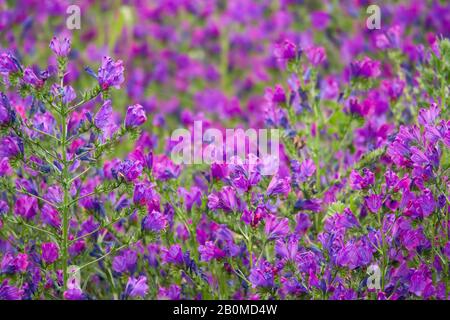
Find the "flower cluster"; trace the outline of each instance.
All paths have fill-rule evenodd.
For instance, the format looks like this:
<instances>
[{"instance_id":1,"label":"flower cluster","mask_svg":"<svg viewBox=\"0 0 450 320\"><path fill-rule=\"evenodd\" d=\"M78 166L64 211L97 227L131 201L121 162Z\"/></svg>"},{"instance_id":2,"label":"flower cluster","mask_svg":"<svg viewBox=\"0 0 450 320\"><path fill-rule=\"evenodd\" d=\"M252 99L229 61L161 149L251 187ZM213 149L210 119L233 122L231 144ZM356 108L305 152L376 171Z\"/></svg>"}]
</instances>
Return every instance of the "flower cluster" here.
<instances>
[{"instance_id":1,"label":"flower cluster","mask_svg":"<svg viewBox=\"0 0 450 320\"><path fill-rule=\"evenodd\" d=\"M25 0L22 8L0 3L0 299L435 299L449 299L450 219L450 122L449 118L450 88L450 6L423 0L382 5L383 25L379 31L363 28L366 9L361 3L328 1L311 11L308 5L295 1L159 1L151 5L132 0L124 4L103 3L95 23L87 18L82 29L71 34L58 24L65 15L65 2L43 3ZM171 131L182 126L194 131L194 121L202 121L207 128L272 128L281 131L278 170L272 177L263 174L273 160L248 153L241 161L184 166L171 160ZM90 1L78 1L83 10L91 6ZM32 29L26 15L35 17ZM72 275L74 265L80 277ZM36 42L47 36L48 43Z\"/></svg>"}]
</instances>

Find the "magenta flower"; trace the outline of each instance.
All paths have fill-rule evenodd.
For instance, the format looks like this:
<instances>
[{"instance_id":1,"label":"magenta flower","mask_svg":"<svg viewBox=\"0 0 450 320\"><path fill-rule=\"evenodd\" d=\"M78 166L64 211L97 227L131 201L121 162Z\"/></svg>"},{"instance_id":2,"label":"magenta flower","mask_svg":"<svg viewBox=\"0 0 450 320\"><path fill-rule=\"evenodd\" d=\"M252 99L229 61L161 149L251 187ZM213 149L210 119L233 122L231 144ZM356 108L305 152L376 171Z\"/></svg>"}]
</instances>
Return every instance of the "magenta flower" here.
<instances>
[{"instance_id":1,"label":"magenta flower","mask_svg":"<svg viewBox=\"0 0 450 320\"><path fill-rule=\"evenodd\" d=\"M125 125L127 128L136 127L140 126L145 123L147 119L146 114L144 109L140 104L136 104L128 107L125 120Z\"/></svg>"},{"instance_id":2,"label":"magenta flower","mask_svg":"<svg viewBox=\"0 0 450 320\"><path fill-rule=\"evenodd\" d=\"M53 37L51 41L49 46L52 51L59 57L67 57L70 52L71 48L71 40L65 37L62 39L54 37Z\"/></svg>"},{"instance_id":3,"label":"magenta flower","mask_svg":"<svg viewBox=\"0 0 450 320\"><path fill-rule=\"evenodd\" d=\"M267 196L280 195L282 195L287 196L289 193L291 189L290 182L290 178L288 177L284 178L280 178L274 175L268 187L266 192Z\"/></svg>"},{"instance_id":4,"label":"magenta flower","mask_svg":"<svg viewBox=\"0 0 450 320\"><path fill-rule=\"evenodd\" d=\"M203 261L207 262L212 260L215 259L219 260L225 256L225 254L220 248L216 247L212 241L207 241L204 245L200 245L198 249L200 254L200 260Z\"/></svg>"},{"instance_id":5,"label":"magenta flower","mask_svg":"<svg viewBox=\"0 0 450 320\"><path fill-rule=\"evenodd\" d=\"M161 255L162 263L182 264L183 262L183 254L181 246L179 244L175 244L171 246L169 247L171 248L162 248L161 251Z\"/></svg>"},{"instance_id":6,"label":"magenta flower","mask_svg":"<svg viewBox=\"0 0 450 320\"><path fill-rule=\"evenodd\" d=\"M319 65L327 59L325 48L321 47L309 47L305 52L306 56L311 64L315 67Z\"/></svg>"},{"instance_id":7,"label":"magenta flower","mask_svg":"<svg viewBox=\"0 0 450 320\"><path fill-rule=\"evenodd\" d=\"M107 90L109 87L113 87L119 89L124 80L124 75L123 77L124 69L122 60L115 61L110 57L104 56L102 60L102 64L98 71L98 81L100 86L103 90Z\"/></svg>"},{"instance_id":8,"label":"magenta flower","mask_svg":"<svg viewBox=\"0 0 450 320\"><path fill-rule=\"evenodd\" d=\"M274 240L285 237L289 232L290 231L289 226L289 221L287 218L283 218L277 217L273 215L269 215L265 220L265 233L267 236L267 241Z\"/></svg>"},{"instance_id":9,"label":"magenta flower","mask_svg":"<svg viewBox=\"0 0 450 320\"><path fill-rule=\"evenodd\" d=\"M380 62L372 59L368 57L364 57L362 60L356 61L351 63L350 66L351 75L354 77L370 78L374 78L378 77L381 73L380 66Z\"/></svg>"},{"instance_id":10,"label":"magenta flower","mask_svg":"<svg viewBox=\"0 0 450 320\"><path fill-rule=\"evenodd\" d=\"M142 219L142 229L148 231L155 232L159 232L163 230L167 227L168 223L166 216L157 211L154 210Z\"/></svg>"},{"instance_id":11,"label":"magenta flower","mask_svg":"<svg viewBox=\"0 0 450 320\"><path fill-rule=\"evenodd\" d=\"M378 212L382 205L381 198L381 196L376 194L372 194L368 196L367 196L365 200L365 203L366 205L372 213L378 213Z\"/></svg>"},{"instance_id":12,"label":"magenta flower","mask_svg":"<svg viewBox=\"0 0 450 320\"><path fill-rule=\"evenodd\" d=\"M37 213L39 209L37 199L33 197L25 195L21 195L16 199L14 210L15 214L23 217L28 220L32 219Z\"/></svg>"},{"instance_id":13,"label":"magenta flower","mask_svg":"<svg viewBox=\"0 0 450 320\"><path fill-rule=\"evenodd\" d=\"M47 242L49 243L43 243L41 247L42 251L42 258L46 264L51 264L56 261L59 257L59 251L58 247L55 243L51 242Z\"/></svg>"},{"instance_id":14,"label":"magenta flower","mask_svg":"<svg viewBox=\"0 0 450 320\"><path fill-rule=\"evenodd\" d=\"M181 296L181 287L175 284L171 284L168 288L162 287L159 288L157 298L162 300L166 299L175 300L180 300Z\"/></svg>"},{"instance_id":15,"label":"magenta flower","mask_svg":"<svg viewBox=\"0 0 450 320\"><path fill-rule=\"evenodd\" d=\"M281 61L290 61L295 59L297 55L297 48L295 44L290 41L286 39L282 42L283 43L277 44L275 46L274 54L277 59Z\"/></svg>"},{"instance_id":16,"label":"magenta flower","mask_svg":"<svg viewBox=\"0 0 450 320\"><path fill-rule=\"evenodd\" d=\"M310 14L310 15L313 28L320 30L322 30L326 29L331 19L330 15L326 12L322 11L315 11Z\"/></svg>"},{"instance_id":17,"label":"magenta flower","mask_svg":"<svg viewBox=\"0 0 450 320\"><path fill-rule=\"evenodd\" d=\"M145 297L146 294L147 296L148 291L147 278L144 276L140 276L137 278L131 277L129 278L126 286L125 293L126 296L135 297Z\"/></svg>"},{"instance_id":18,"label":"magenta flower","mask_svg":"<svg viewBox=\"0 0 450 320\"><path fill-rule=\"evenodd\" d=\"M95 126L102 130L103 133L105 133L108 127L109 127L113 124L113 120L112 115L113 111L111 103L111 100L106 100L96 114L94 118L94 122Z\"/></svg>"},{"instance_id":19,"label":"magenta flower","mask_svg":"<svg viewBox=\"0 0 450 320\"><path fill-rule=\"evenodd\" d=\"M6 74L10 73L14 73L22 69L19 63L15 57L10 54L6 53L4 53L0 55L0 73L6 73Z\"/></svg>"},{"instance_id":20,"label":"magenta flower","mask_svg":"<svg viewBox=\"0 0 450 320\"><path fill-rule=\"evenodd\" d=\"M40 76L36 75L34 71L30 68L26 68L24 71L23 77L23 81L27 84L28 84L36 88L40 88L44 85L45 79Z\"/></svg>"},{"instance_id":21,"label":"magenta flower","mask_svg":"<svg viewBox=\"0 0 450 320\"><path fill-rule=\"evenodd\" d=\"M15 118L15 114L11 106L7 97L2 93L0 93L1 94L0 99L0 127L9 125L14 119Z\"/></svg>"},{"instance_id":22,"label":"magenta flower","mask_svg":"<svg viewBox=\"0 0 450 320\"><path fill-rule=\"evenodd\" d=\"M137 179L141 174L143 170L143 167L141 162L137 161L126 160L122 162L121 162L117 169L117 174L122 177L127 181L133 181Z\"/></svg>"},{"instance_id":23,"label":"magenta flower","mask_svg":"<svg viewBox=\"0 0 450 320\"><path fill-rule=\"evenodd\" d=\"M23 154L23 143L18 137L12 136L8 136L1 139L0 140L0 159L5 157L12 158L18 156L19 154Z\"/></svg>"}]
</instances>

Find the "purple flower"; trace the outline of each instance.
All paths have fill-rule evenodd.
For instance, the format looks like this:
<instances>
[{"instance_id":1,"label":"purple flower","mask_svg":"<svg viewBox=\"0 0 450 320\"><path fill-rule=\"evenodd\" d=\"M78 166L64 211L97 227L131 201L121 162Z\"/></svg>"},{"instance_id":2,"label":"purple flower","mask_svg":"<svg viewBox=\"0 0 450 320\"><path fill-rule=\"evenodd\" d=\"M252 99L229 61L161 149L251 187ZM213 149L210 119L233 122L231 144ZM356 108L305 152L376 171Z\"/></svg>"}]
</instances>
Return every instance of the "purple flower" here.
<instances>
[{"instance_id":1,"label":"purple flower","mask_svg":"<svg viewBox=\"0 0 450 320\"><path fill-rule=\"evenodd\" d=\"M71 48L71 40L65 37L62 39L58 39L60 38L53 37L51 41L49 46L52 51L59 57L67 57L70 52Z\"/></svg>"},{"instance_id":2,"label":"purple flower","mask_svg":"<svg viewBox=\"0 0 450 320\"><path fill-rule=\"evenodd\" d=\"M8 285L8 281L6 278L0 285L0 300L18 300L22 299L23 291L16 287Z\"/></svg>"},{"instance_id":3,"label":"purple flower","mask_svg":"<svg viewBox=\"0 0 450 320\"><path fill-rule=\"evenodd\" d=\"M127 110L125 122L125 125L127 128L136 127L140 126L145 123L147 119L146 114L144 109L141 104L137 104L135 105L129 106Z\"/></svg>"},{"instance_id":4,"label":"purple flower","mask_svg":"<svg viewBox=\"0 0 450 320\"><path fill-rule=\"evenodd\" d=\"M310 14L311 20L312 25L315 29L322 30L326 29L330 21L330 16L327 12L321 11L315 11Z\"/></svg>"},{"instance_id":5,"label":"purple flower","mask_svg":"<svg viewBox=\"0 0 450 320\"><path fill-rule=\"evenodd\" d=\"M310 219L308 214L304 213L298 213L295 218L296 222L296 226L295 231L298 235L302 236L302 235L306 234L307 230L312 226L312 223Z\"/></svg>"},{"instance_id":6,"label":"purple flower","mask_svg":"<svg viewBox=\"0 0 450 320\"><path fill-rule=\"evenodd\" d=\"M280 218L273 215L269 215L265 220L265 232L267 236L267 241L273 240L285 237L289 232L290 231L289 226L289 222L288 218Z\"/></svg>"},{"instance_id":7,"label":"purple flower","mask_svg":"<svg viewBox=\"0 0 450 320\"><path fill-rule=\"evenodd\" d=\"M133 277L129 278L126 286L125 293L126 296L135 297L145 297L145 296L148 292L147 278L144 276L139 276L137 279Z\"/></svg>"},{"instance_id":8,"label":"purple flower","mask_svg":"<svg viewBox=\"0 0 450 320\"><path fill-rule=\"evenodd\" d=\"M0 127L9 125L15 118L15 114L11 106L7 97L2 93L0 93L1 94L0 99Z\"/></svg>"},{"instance_id":9,"label":"purple flower","mask_svg":"<svg viewBox=\"0 0 450 320\"><path fill-rule=\"evenodd\" d=\"M316 170L316 167L313 161L313 160L308 158L301 163L299 168L298 177L300 181L301 182L302 182L306 181L309 177L313 176Z\"/></svg>"},{"instance_id":10,"label":"purple flower","mask_svg":"<svg viewBox=\"0 0 450 320\"><path fill-rule=\"evenodd\" d=\"M183 253L180 245L179 244L175 244L168 248L162 248L161 251L161 255L162 263L182 264L183 262Z\"/></svg>"},{"instance_id":11,"label":"purple flower","mask_svg":"<svg viewBox=\"0 0 450 320\"><path fill-rule=\"evenodd\" d=\"M136 180L141 174L143 170L143 167L140 161L136 161L126 160L122 162L121 162L117 170L117 174L125 178L126 181L130 182Z\"/></svg>"},{"instance_id":12,"label":"purple flower","mask_svg":"<svg viewBox=\"0 0 450 320\"><path fill-rule=\"evenodd\" d=\"M253 288L260 287L273 287L274 283L274 268L267 262L261 262L259 266L256 266L251 269L250 273L249 280L252 284Z\"/></svg>"},{"instance_id":13,"label":"purple flower","mask_svg":"<svg viewBox=\"0 0 450 320\"><path fill-rule=\"evenodd\" d=\"M290 41L286 39L280 44L276 44L275 47L274 54L277 59L282 61L287 60L285 61L290 61L295 59L297 55L297 48L295 44Z\"/></svg>"},{"instance_id":14,"label":"purple flower","mask_svg":"<svg viewBox=\"0 0 450 320\"><path fill-rule=\"evenodd\" d=\"M290 182L290 177L280 178L276 176L273 176L273 177L268 187L266 192L267 196L278 195L282 195L287 196L289 193L291 189Z\"/></svg>"},{"instance_id":15,"label":"purple flower","mask_svg":"<svg viewBox=\"0 0 450 320\"><path fill-rule=\"evenodd\" d=\"M372 59L368 57L364 57L362 60L356 61L351 63L350 66L351 75L354 77L372 78L376 78L377 77L381 74L380 67L380 62Z\"/></svg>"},{"instance_id":16,"label":"purple flower","mask_svg":"<svg viewBox=\"0 0 450 320\"><path fill-rule=\"evenodd\" d=\"M59 216L59 212L52 206L47 203L45 203L42 208L41 213L41 219L43 223L51 226L55 228L59 228L61 225L61 220Z\"/></svg>"},{"instance_id":17,"label":"purple flower","mask_svg":"<svg viewBox=\"0 0 450 320\"><path fill-rule=\"evenodd\" d=\"M95 126L102 130L103 133L105 133L106 129L112 125L113 123L112 115L113 109L112 110L111 100L106 100L103 104L102 106L96 114L94 118L94 122Z\"/></svg>"},{"instance_id":18,"label":"purple flower","mask_svg":"<svg viewBox=\"0 0 450 320\"><path fill-rule=\"evenodd\" d=\"M372 251L365 245L361 241L354 243L355 242L350 242L344 246L340 251L339 249L336 259L337 264L340 266L347 267L350 269L355 269L362 266L367 265L371 262L372 258Z\"/></svg>"},{"instance_id":19,"label":"purple flower","mask_svg":"<svg viewBox=\"0 0 450 320\"><path fill-rule=\"evenodd\" d=\"M67 290L63 292L64 299L69 300L84 300L85 298L85 297L81 289L77 288L72 288Z\"/></svg>"},{"instance_id":20,"label":"purple flower","mask_svg":"<svg viewBox=\"0 0 450 320\"><path fill-rule=\"evenodd\" d=\"M102 90L106 90L110 87L114 87L117 89L119 89L124 80L124 75L123 77L124 69L122 60L115 61L110 57L104 56L102 60L102 64L98 71L98 78L99 84Z\"/></svg>"},{"instance_id":21,"label":"purple flower","mask_svg":"<svg viewBox=\"0 0 450 320\"><path fill-rule=\"evenodd\" d=\"M244 209L243 212L241 219L243 221L247 224L251 225L252 227L256 227L260 224L258 223L263 220L267 215L267 210L263 207L258 206L255 210L252 210Z\"/></svg>"},{"instance_id":22,"label":"purple flower","mask_svg":"<svg viewBox=\"0 0 450 320\"><path fill-rule=\"evenodd\" d=\"M9 207L7 202L2 200L0 200L0 216L8 213L9 211Z\"/></svg>"},{"instance_id":23,"label":"purple flower","mask_svg":"<svg viewBox=\"0 0 450 320\"><path fill-rule=\"evenodd\" d=\"M37 75L35 73L31 68L26 68L24 71L23 79L25 83L30 85L36 88L39 88L43 86L44 84L44 79Z\"/></svg>"},{"instance_id":24,"label":"purple flower","mask_svg":"<svg viewBox=\"0 0 450 320\"><path fill-rule=\"evenodd\" d=\"M21 140L19 138L11 136L3 137L0 141L0 159L4 158L5 157L12 158L18 156L19 154L23 154L23 144Z\"/></svg>"},{"instance_id":25,"label":"purple flower","mask_svg":"<svg viewBox=\"0 0 450 320\"><path fill-rule=\"evenodd\" d=\"M219 260L225 256L225 254L220 248L216 247L212 241L206 241L205 245L200 245L198 249L200 254L200 260L203 261L207 262L212 260L215 259Z\"/></svg>"},{"instance_id":26,"label":"purple flower","mask_svg":"<svg viewBox=\"0 0 450 320\"><path fill-rule=\"evenodd\" d=\"M137 266L138 254L133 250L128 250L128 249L123 251L120 255L114 257L112 265L113 270L118 273L122 273L126 271L133 273L135 270Z\"/></svg>"},{"instance_id":27,"label":"purple flower","mask_svg":"<svg viewBox=\"0 0 450 320\"><path fill-rule=\"evenodd\" d=\"M59 250L56 244L52 242L47 242L49 243L43 243L41 247L42 251L42 258L46 264L51 264L56 261L59 257Z\"/></svg>"},{"instance_id":28,"label":"purple flower","mask_svg":"<svg viewBox=\"0 0 450 320\"><path fill-rule=\"evenodd\" d=\"M368 196L367 196L365 200L365 203L366 205L372 213L377 213L381 207L382 206L381 197L381 196L376 194L372 194Z\"/></svg>"},{"instance_id":29,"label":"purple flower","mask_svg":"<svg viewBox=\"0 0 450 320\"><path fill-rule=\"evenodd\" d=\"M326 50L322 47L309 47L305 52L306 56L311 64L315 67L316 67L321 64L321 63L327 59Z\"/></svg>"},{"instance_id":30,"label":"purple flower","mask_svg":"<svg viewBox=\"0 0 450 320\"><path fill-rule=\"evenodd\" d=\"M375 182L375 177L373 173L369 170L365 168L363 170L363 176L362 176L355 170L352 171L350 175L350 185L353 190L358 190L365 189L374 184Z\"/></svg>"},{"instance_id":31,"label":"purple flower","mask_svg":"<svg viewBox=\"0 0 450 320\"><path fill-rule=\"evenodd\" d=\"M10 54L6 53L4 53L0 55L0 73L6 73L6 74L10 73L14 73L20 70L21 70L20 64L19 63L15 57Z\"/></svg>"},{"instance_id":32,"label":"purple flower","mask_svg":"<svg viewBox=\"0 0 450 320\"><path fill-rule=\"evenodd\" d=\"M237 195L235 190L229 186L224 186L220 192L211 193L208 197L208 208L212 210L216 210L221 209L227 212L231 212L236 210L241 207L241 202Z\"/></svg>"},{"instance_id":33,"label":"purple flower","mask_svg":"<svg viewBox=\"0 0 450 320\"><path fill-rule=\"evenodd\" d=\"M157 298L162 300L166 299L175 300L180 300L181 294L181 287L175 284L172 284L168 287L170 288L161 287L159 288Z\"/></svg>"},{"instance_id":34,"label":"purple flower","mask_svg":"<svg viewBox=\"0 0 450 320\"><path fill-rule=\"evenodd\" d=\"M38 207L38 203L36 198L30 196L24 195L20 195L17 199L15 203L15 207L14 210L15 214L23 217L28 220L32 219L37 213L39 208Z\"/></svg>"},{"instance_id":35,"label":"purple flower","mask_svg":"<svg viewBox=\"0 0 450 320\"><path fill-rule=\"evenodd\" d=\"M143 218L142 223L142 229L148 231L155 232L159 232L163 230L167 227L168 223L166 216L157 211L153 210L152 212Z\"/></svg>"}]
</instances>

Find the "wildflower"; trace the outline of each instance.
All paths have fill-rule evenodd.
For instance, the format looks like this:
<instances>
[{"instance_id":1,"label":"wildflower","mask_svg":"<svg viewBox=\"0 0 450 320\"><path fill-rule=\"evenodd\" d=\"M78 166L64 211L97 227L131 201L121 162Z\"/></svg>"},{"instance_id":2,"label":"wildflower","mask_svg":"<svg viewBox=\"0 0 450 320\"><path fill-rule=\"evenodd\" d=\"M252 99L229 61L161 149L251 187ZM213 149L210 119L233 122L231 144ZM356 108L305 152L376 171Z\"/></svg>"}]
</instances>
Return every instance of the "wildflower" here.
<instances>
[{"instance_id":1,"label":"wildflower","mask_svg":"<svg viewBox=\"0 0 450 320\"><path fill-rule=\"evenodd\" d=\"M381 201L381 197L380 195L372 194L367 197L366 196L365 203L366 205L372 213L377 213L381 207L382 205Z\"/></svg>"},{"instance_id":2,"label":"wildflower","mask_svg":"<svg viewBox=\"0 0 450 320\"><path fill-rule=\"evenodd\" d=\"M153 210L152 212L143 218L142 223L142 229L147 231L158 232L162 231L163 230L167 227L168 223L167 219L164 215L157 211Z\"/></svg>"},{"instance_id":3,"label":"wildflower","mask_svg":"<svg viewBox=\"0 0 450 320\"><path fill-rule=\"evenodd\" d=\"M56 261L59 257L59 250L56 244L52 242L47 242L49 243L43 243L41 247L42 249L42 258L46 264L51 264Z\"/></svg>"},{"instance_id":4,"label":"wildflower","mask_svg":"<svg viewBox=\"0 0 450 320\"><path fill-rule=\"evenodd\" d=\"M128 107L125 120L125 125L127 128L136 127L140 126L146 122L147 118L144 109L141 105L137 104L136 105L130 106Z\"/></svg>"},{"instance_id":5,"label":"wildflower","mask_svg":"<svg viewBox=\"0 0 450 320\"><path fill-rule=\"evenodd\" d=\"M10 54L6 53L4 53L0 55L0 73L6 73L6 74L18 72L18 71L22 69L19 63L15 57Z\"/></svg>"},{"instance_id":6,"label":"wildflower","mask_svg":"<svg viewBox=\"0 0 450 320\"><path fill-rule=\"evenodd\" d=\"M15 114L11 107L11 106L7 97L2 93L0 93L1 94L0 99L0 127L9 125L13 122L15 118Z\"/></svg>"},{"instance_id":7,"label":"wildflower","mask_svg":"<svg viewBox=\"0 0 450 320\"><path fill-rule=\"evenodd\" d=\"M51 41L49 46L52 51L59 57L67 57L70 52L71 48L71 40L65 37L62 39L56 38L58 37L53 37Z\"/></svg>"},{"instance_id":8,"label":"wildflower","mask_svg":"<svg viewBox=\"0 0 450 320\"><path fill-rule=\"evenodd\" d=\"M94 118L94 122L95 126L102 130L103 134L105 131L108 127L110 127L113 122L112 117L112 112L113 112L111 104L111 100L106 100L95 116Z\"/></svg>"},{"instance_id":9,"label":"wildflower","mask_svg":"<svg viewBox=\"0 0 450 320\"><path fill-rule=\"evenodd\" d=\"M30 85L36 88L40 88L44 85L45 79L45 77L43 77L40 75L36 75L34 71L30 68L26 68L24 71L23 79L25 83Z\"/></svg>"},{"instance_id":10,"label":"wildflower","mask_svg":"<svg viewBox=\"0 0 450 320\"><path fill-rule=\"evenodd\" d=\"M19 300L21 299L24 291L16 287L12 286L9 285L9 282L6 278L0 285L0 300Z\"/></svg>"},{"instance_id":11,"label":"wildflower","mask_svg":"<svg viewBox=\"0 0 450 320\"><path fill-rule=\"evenodd\" d=\"M350 66L351 74L354 77L370 78L374 78L378 77L381 73L380 68L380 62L372 59L368 57L364 57L363 59L358 61L352 62Z\"/></svg>"},{"instance_id":12,"label":"wildflower","mask_svg":"<svg viewBox=\"0 0 450 320\"><path fill-rule=\"evenodd\" d=\"M200 254L200 258L202 262L203 261L207 262L212 260L215 259L219 260L225 256L225 253L220 249L216 247L212 241L207 241L204 245L200 245L198 249Z\"/></svg>"},{"instance_id":13,"label":"wildflower","mask_svg":"<svg viewBox=\"0 0 450 320\"><path fill-rule=\"evenodd\" d=\"M21 154L23 154L23 141L18 138L14 136L8 136L1 139L0 140L0 159L4 158L5 157L12 158L17 156Z\"/></svg>"},{"instance_id":14,"label":"wildflower","mask_svg":"<svg viewBox=\"0 0 450 320\"><path fill-rule=\"evenodd\" d=\"M14 210L15 214L23 217L28 220L32 219L37 213L39 208L38 207L38 203L36 198L29 196L25 195L21 195L16 199Z\"/></svg>"},{"instance_id":15,"label":"wildflower","mask_svg":"<svg viewBox=\"0 0 450 320\"><path fill-rule=\"evenodd\" d=\"M117 174L122 177L125 178L126 181L130 182L136 180L141 174L143 170L143 167L141 162L137 161L126 160L122 162L121 162L117 169Z\"/></svg>"},{"instance_id":16,"label":"wildflower","mask_svg":"<svg viewBox=\"0 0 450 320\"><path fill-rule=\"evenodd\" d=\"M289 220L286 218L280 218L273 215L269 215L265 220L265 229L264 229L267 236L267 241L273 240L285 237L289 232Z\"/></svg>"},{"instance_id":17,"label":"wildflower","mask_svg":"<svg viewBox=\"0 0 450 320\"><path fill-rule=\"evenodd\" d=\"M123 74L124 70L123 63L121 60L115 61L110 57L104 56L102 60L102 64L98 71L98 81L100 86L102 90L106 90L110 87L115 87L113 88L119 89L124 80Z\"/></svg>"},{"instance_id":18,"label":"wildflower","mask_svg":"<svg viewBox=\"0 0 450 320\"><path fill-rule=\"evenodd\" d=\"M269 196L278 195L280 194L286 196L288 195L291 189L290 182L290 178L288 177L284 178L280 178L274 175L268 187L266 192L268 197Z\"/></svg>"},{"instance_id":19,"label":"wildflower","mask_svg":"<svg viewBox=\"0 0 450 320\"><path fill-rule=\"evenodd\" d=\"M316 67L321 64L321 63L327 59L326 50L322 47L309 47L305 52L306 56L311 64L315 67Z\"/></svg>"},{"instance_id":20,"label":"wildflower","mask_svg":"<svg viewBox=\"0 0 450 320\"><path fill-rule=\"evenodd\" d=\"M168 288L162 287L159 288L157 298L162 300L166 299L175 300L180 300L181 294L181 287L175 284L171 284Z\"/></svg>"},{"instance_id":21,"label":"wildflower","mask_svg":"<svg viewBox=\"0 0 450 320\"><path fill-rule=\"evenodd\" d=\"M163 263L183 264L183 255L181 247L179 244L175 244L168 248L162 248L161 251L161 258Z\"/></svg>"},{"instance_id":22,"label":"wildflower","mask_svg":"<svg viewBox=\"0 0 450 320\"><path fill-rule=\"evenodd\" d=\"M274 52L275 57L279 60L282 61L290 61L295 59L297 55L297 48L295 44L288 40L286 38L282 43L278 44L276 44Z\"/></svg>"}]
</instances>

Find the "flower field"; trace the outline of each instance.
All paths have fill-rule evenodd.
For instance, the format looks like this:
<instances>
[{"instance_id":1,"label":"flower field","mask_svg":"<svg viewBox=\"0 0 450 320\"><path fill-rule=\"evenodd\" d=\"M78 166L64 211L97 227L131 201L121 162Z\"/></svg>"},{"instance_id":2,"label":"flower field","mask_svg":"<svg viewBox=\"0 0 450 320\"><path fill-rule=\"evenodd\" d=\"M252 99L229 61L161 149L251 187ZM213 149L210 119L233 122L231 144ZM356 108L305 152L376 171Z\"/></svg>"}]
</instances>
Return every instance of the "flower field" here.
<instances>
[{"instance_id":1,"label":"flower field","mask_svg":"<svg viewBox=\"0 0 450 320\"><path fill-rule=\"evenodd\" d=\"M385 1L377 6L365 1L251 0L182 0L76 1L0 0L0 300L168 299L173 300L449 300L450 291L450 151L450 5L448 1ZM262 134L270 132L270 153Z\"/></svg>"}]
</instances>

